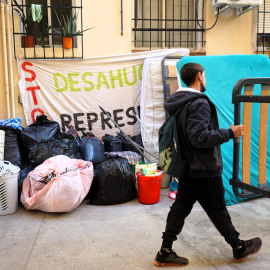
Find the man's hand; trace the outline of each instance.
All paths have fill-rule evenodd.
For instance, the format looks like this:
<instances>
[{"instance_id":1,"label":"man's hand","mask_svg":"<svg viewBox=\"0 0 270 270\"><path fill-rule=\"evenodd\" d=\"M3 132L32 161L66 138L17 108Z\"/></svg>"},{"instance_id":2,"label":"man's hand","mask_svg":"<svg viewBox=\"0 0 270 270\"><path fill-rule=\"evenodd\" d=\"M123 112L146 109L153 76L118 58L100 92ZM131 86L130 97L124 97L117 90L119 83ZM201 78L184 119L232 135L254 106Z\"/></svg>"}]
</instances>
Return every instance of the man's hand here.
<instances>
[{"instance_id":1,"label":"man's hand","mask_svg":"<svg viewBox=\"0 0 270 270\"><path fill-rule=\"evenodd\" d=\"M233 123L230 127L232 130L234 134L235 139L236 138L239 137L243 135L243 125L233 125Z\"/></svg>"}]
</instances>

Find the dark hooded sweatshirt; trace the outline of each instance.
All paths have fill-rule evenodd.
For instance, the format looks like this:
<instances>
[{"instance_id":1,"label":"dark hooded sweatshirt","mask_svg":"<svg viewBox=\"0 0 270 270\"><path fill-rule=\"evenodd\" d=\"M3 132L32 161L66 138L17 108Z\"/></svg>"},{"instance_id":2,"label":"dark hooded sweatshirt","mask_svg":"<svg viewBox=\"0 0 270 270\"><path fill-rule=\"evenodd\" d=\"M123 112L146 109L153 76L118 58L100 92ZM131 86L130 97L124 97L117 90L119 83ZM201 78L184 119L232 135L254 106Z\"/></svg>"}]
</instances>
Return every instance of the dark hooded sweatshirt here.
<instances>
[{"instance_id":1,"label":"dark hooded sweatshirt","mask_svg":"<svg viewBox=\"0 0 270 270\"><path fill-rule=\"evenodd\" d=\"M179 90L168 99L164 104L165 110L170 114L176 111L180 105L185 104L181 112L178 117L179 136L180 136L182 154L187 162L187 175L193 178L204 178L221 176L223 168L220 145L228 141L235 136L231 129L219 129L217 114L214 104L209 99L207 96L197 91Z\"/></svg>"}]
</instances>

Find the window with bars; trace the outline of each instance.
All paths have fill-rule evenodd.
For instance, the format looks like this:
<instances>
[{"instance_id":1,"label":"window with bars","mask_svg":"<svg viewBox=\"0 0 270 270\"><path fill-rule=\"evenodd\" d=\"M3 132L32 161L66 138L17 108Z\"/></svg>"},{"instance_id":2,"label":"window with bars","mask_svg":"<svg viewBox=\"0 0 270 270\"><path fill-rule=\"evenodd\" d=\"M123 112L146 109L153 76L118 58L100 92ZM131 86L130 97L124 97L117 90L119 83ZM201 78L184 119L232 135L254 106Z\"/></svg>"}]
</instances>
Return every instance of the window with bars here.
<instances>
[{"instance_id":1,"label":"window with bars","mask_svg":"<svg viewBox=\"0 0 270 270\"><path fill-rule=\"evenodd\" d=\"M263 0L262 4L258 9L258 15L257 34L257 52L261 51L265 54L265 51L269 51L270 45L270 0Z\"/></svg>"},{"instance_id":2,"label":"window with bars","mask_svg":"<svg viewBox=\"0 0 270 270\"><path fill-rule=\"evenodd\" d=\"M133 36L134 48L165 48L182 47L198 49L199 48L203 48L204 44L204 30L202 29L204 25L204 1L188 0L134 0ZM198 26L197 19L199 23L201 27Z\"/></svg>"},{"instance_id":3,"label":"window with bars","mask_svg":"<svg viewBox=\"0 0 270 270\"><path fill-rule=\"evenodd\" d=\"M83 46L83 34L75 34L71 35L72 39L72 50L64 52L63 39L64 34L60 24L61 22L64 26L64 21L68 17L70 18L77 14L77 29L82 29L82 0L17 0L17 2L24 13L25 16L31 12L31 5L41 5L42 18L40 22L31 22L32 26L27 30L21 21L19 28L15 21L18 12L14 9L18 9L13 0L12 3L13 32L14 40L14 52L16 56L15 50L18 46L24 49L24 58L83 58L83 48L78 48L79 45ZM33 36L33 45L26 45L25 36L29 36ZM32 52L25 50L25 48L30 48L33 47ZM74 49L77 49L75 53Z\"/></svg>"}]
</instances>

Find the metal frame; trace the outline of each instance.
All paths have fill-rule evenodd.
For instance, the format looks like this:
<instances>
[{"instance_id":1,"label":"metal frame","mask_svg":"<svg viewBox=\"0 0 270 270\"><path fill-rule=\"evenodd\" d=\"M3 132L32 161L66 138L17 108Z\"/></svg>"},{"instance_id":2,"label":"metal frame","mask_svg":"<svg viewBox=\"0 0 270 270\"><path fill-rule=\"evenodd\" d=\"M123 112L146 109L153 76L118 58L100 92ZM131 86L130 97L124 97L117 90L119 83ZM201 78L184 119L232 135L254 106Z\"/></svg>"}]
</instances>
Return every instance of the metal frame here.
<instances>
[{"instance_id":1,"label":"metal frame","mask_svg":"<svg viewBox=\"0 0 270 270\"><path fill-rule=\"evenodd\" d=\"M242 182L239 178L239 165L240 143L240 138L234 139L233 160L233 175L231 180L230 178L230 183L233 187L233 191L235 195L241 198L250 198L259 195L265 196L270 198L270 187L258 187L248 184ZM245 96L240 94L243 87L256 84L266 85L270 85L270 78L243 78L236 83L233 89L232 98L232 102L234 105L234 124L239 126L240 122L240 102L263 103L270 103L270 96L252 95ZM243 191L240 194L239 188Z\"/></svg>"},{"instance_id":2,"label":"metal frame","mask_svg":"<svg viewBox=\"0 0 270 270\"><path fill-rule=\"evenodd\" d=\"M259 7L256 5L247 5L249 6L241 7L236 9L237 13L236 11L237 16L240 16L244 14L253 9Z\"/></svg>"},{"instance_id":3,"label":"metal frame","mask_svg":"<svg viewBox=\"0 0 270 270\"><path fill-rule=\"evenodd\" d=\"M168 56L163 58L161 63L162 71L162 80L163 84L164 98L164 103L169 98L170 94L170 89L167 83L166 84L166 79L168 76L169 71L168 70L167 66L165 65L165 61L169 59L179 59L179 60L185 56ZM166 111L165 114L166 119L167 119L169 115L168 114Z\"/></svg>"}]
</instances>

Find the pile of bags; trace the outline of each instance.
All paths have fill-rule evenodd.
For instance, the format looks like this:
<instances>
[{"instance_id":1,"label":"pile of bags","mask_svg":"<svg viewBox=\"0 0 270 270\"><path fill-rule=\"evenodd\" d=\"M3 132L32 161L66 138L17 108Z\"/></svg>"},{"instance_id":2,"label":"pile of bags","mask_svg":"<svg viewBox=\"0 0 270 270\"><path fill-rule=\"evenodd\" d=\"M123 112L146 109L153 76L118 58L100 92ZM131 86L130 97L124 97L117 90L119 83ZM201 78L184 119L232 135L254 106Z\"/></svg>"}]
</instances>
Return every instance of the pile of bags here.
<instances>
[{"instance_id":1,"label":"pile of bags","mask_svg":"<svg viewBox=\"0 0 270 270\"><path fill-rule=\"evenodd\" d=\"M23 129L0 124L0 130L5 130L5 154L4 159L11 162L12 164L20 167L21 171L19 177L19 195L22 203L27 210L39 210L47 212L67 212L72 210L78 206L85 198L89 199L89 204L104 205L124 203L133 199L137 196L137 191L135 185L136 181L135 176L129 164L138 162L142 160L141 156L134 145L130 142L120 133L116 136L106 134L100 139L96 137L91 133L84 133L82 138L75 134L70 129L68 133L61 132L58 122L48 120L46 115L42 115L37 117L35 122ZM130 137L135 142L142 146L140 136Z\"/></svg>"},{"instance_id":2,"label":"pile of bags","mask_svg":"<svg viewBox=\"0 0 270 270\"><path fill-rule=\"evenodd\" d=\"M95 169L93 183L87 198L91 199L88 204L101 205L107 205L123 203L131 200L135 198L137 194L136 185L136 179L130 165L134 160L142 160L142 156L137 153L129 150L131 148L123 148L123 142L119 137L107 134L102 137L102 141L91 133L86 133L81 141L81 148L84 160L92 161ZM123 151L124 149L128 151Z\"/></svg>"}]
</instances>

